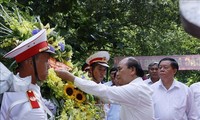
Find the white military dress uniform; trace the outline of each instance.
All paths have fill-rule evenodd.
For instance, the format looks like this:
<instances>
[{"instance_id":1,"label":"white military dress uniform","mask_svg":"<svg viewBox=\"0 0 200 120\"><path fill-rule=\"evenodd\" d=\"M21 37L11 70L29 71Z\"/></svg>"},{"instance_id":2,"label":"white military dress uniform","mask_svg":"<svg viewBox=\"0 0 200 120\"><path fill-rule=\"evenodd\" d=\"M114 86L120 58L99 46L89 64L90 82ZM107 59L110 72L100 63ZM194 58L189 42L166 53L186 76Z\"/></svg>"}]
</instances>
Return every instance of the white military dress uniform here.
<instances>
[{"instance_id":1,"label":"white military dress uniform","mask_svg":"<svg viewBox=\"0 0 200 120\"><path fill-rule=\"evenodd\" d=\"M97 52L93 54L86 59L86 65L87 63L90 67L93 63L96 63L107 68L109 67L108 63L107 62L109 61L110 57L109 53L106 51L97 51ZM103 108L104 112L104 114L103 114L101 119L106 120L107 120L107 113L109 109L108 110L107 104L104 104L101 100L97 100L97 103ZM102 81L99 83L97 84L103 84L102 82L104 81Z\"/></svg>"},{"instance_id":2,"label":"white military dress uniform","mask_svg":"<svg viewBox=\"0 0 200 120\"><path fill-rule=\"evenodd\" d=\"M41 98L40 87L37 85L31 84L31 76L29 76L25 78L20 78L19 75L15 75L11 72L1 63L0 64L0 94L4 93L3 94L3 97L1 107L0 116L1 120L47 120L47 112L50 116L50 119L54 119L52 114L49 110L44 104L42 97ZM46 30L41 30L40 32L23 42L18 46L4 56L4 57L9 58L15 58L16 62L20 62L39 53L48 49L48 46L46 34Z\"/></svg>"}]
</instances>

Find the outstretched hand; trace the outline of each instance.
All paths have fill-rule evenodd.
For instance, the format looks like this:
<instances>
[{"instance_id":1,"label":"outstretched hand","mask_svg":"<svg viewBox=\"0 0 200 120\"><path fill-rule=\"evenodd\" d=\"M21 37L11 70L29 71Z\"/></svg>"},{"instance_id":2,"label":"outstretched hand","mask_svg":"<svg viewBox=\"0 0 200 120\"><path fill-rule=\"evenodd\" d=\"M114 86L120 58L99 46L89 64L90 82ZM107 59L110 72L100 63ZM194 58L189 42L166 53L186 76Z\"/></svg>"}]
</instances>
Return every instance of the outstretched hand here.
<instances>
[{"instance_id":1,"label":"outstretched hand","mask_svg":"<svg viewBox=\"0 0 200 120\"><path fill-rule=\"evenodd\" d=\"M58 77L59 77L63 80L74 82L75 76L68 71L66 70L61 70L57 69L57 71L55 68L55 71Z\"/></svg>"}]
</instances>

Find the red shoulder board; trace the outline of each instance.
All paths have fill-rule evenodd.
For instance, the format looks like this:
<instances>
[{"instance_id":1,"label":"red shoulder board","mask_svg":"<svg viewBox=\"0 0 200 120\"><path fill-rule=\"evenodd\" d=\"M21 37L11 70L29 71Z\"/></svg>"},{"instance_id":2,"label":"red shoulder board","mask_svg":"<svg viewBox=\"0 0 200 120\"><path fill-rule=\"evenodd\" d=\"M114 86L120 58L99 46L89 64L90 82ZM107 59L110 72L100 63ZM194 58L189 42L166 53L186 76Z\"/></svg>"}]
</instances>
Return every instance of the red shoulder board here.
<instances>
[{"instance_id":1,"label":"red shoulder board","mask_svg":"<svg viewBox=\"0 0 200 120\"><path fill-rule=\"evenodd\" d=\"M38 108L40 108L39 104L36 97L35 96L33 92L34 91L28 90L27 93L28 98L31 105L33 109Z\"/></svg>"}]
</instances>

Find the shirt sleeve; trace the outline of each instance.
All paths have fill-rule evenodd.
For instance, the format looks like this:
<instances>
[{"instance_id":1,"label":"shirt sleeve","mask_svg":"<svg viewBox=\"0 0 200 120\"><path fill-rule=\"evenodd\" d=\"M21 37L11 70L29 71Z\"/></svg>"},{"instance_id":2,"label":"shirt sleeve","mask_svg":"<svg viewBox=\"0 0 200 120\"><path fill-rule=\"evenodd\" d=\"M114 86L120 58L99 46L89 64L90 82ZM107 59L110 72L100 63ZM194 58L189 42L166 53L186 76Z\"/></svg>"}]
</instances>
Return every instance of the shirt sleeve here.
<instances>
[{"instance_id":1,"label":"shirt sleeve","mask_svg":"<svg viewBox=\"0 0 200 120\"><path fill-rule=\"evenodd\" d=\"M198 119L199 120L200 118L200 116L198 112L197 106L195 102L193 93L192 93L191 89L188 89L188 97L187 95L188 101L187 100L188 104L187 102L187 108L188 120L197 120Z\"/></svg>"},{"instance_id":2,"label":"shirt sleeve","mask_svg":"<svg viewBox=\"0 0 200 120\"><path fill-rule=\"evenodd\" d=\"M132 104L138 104L138 102L140 102L144 94L145 97L146 95L146 93L139 90L139 89L144 90L138 87L139 86L134 86L134 85L129 83L129 84L121 86L107 86L103 84L98 84L94 82L89 80L85 80L77 77L75 77L74 84L80 89L85 92L99 97L104 101L108 101L110 103L124 104L128 105Z\"/></svg>"},{"instance_id":3,"label":"shirt sleeve","mask_svg":"<svg viewBox=\"0 0 200 120\"><path fill-rule=\"evenodd\" d=\"M14 73L10 71L0 62L0 94L1 94L8 91L13 92L13 91L17 92L21 91L25 91L29 88L28 87L31 83L31 76L28 76L24 78L20 78L19 75L12 74Z\"/></svg>"},{"instance_id":4,"label":"shirt sleeve","mask_svg":"<svg viewBox=\"0 0 200 120\"><path fill-rule=\"evenodd\" d=\"M5 91L9 91L8 90L12 84L13 81L10 79L10 76L14 73L10 72L0 61L0 86L1 90L0 88L0 94L4 93Z\"/></svg>"},{"instance_id":5,"label":"shirt sleeve","mask_svg":"<svg viewBox=\"0 0 200 120\"><path fill-rule=\"evenodd\" d=\"M200 86L200 81L199 83L195 83L190 86L191 91L195 102L196 110L197 108L199 118L197 119L200 119L200 88L199 90Z\"/></svg>"}]
</instances>

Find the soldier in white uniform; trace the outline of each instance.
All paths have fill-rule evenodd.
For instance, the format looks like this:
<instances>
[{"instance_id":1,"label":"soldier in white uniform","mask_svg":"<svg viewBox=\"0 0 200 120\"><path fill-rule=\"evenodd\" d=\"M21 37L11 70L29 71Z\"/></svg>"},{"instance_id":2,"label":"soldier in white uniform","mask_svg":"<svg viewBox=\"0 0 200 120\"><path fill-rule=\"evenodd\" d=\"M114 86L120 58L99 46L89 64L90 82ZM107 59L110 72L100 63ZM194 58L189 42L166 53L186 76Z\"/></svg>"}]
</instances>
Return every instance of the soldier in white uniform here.
<instances>
[{"instance_id":1,"label":"soldier in white uniform","mask_svg":"<svg viewBox=\"0 0 200 120\"><path fill-rule=\"evenodd\" d=\"M109 53L106 51L98 51L87 58L86 62L89 66L90 72L89 70L90 76L91 76L93 81L99 84L99 83L103 83L103 81L105 77L107 70L108 66L109 67L107 62L109 61L110 57Z\"/></svg>"},{"instance_id":2,"label":"soldier in white uniform","mask_svg":"<svg viewBox=\"0 0 200 120\"><path fill-rule=\"evenodd\" d=\"M42 97L41 98L40 87L37 85L47 78L48 70L48 60L50 56L50 52L47 41L46 30L44 29L39 32L30 38L23 42L18 46L4 56L6 58L14 58L19 66L17 75L15 75L11 72L0 62L0 89L1 87L0 94L4 93L1 106L1 111L0 116L1 120L47 120L47 114L49 114L49 118L53 120L53 115L49 110L44 104Z\"/></svg>"},{"instance_id":3,"label":"soldier in white uniform","mask_svg":"<svg viewBox=\"0 0 200 120\"><path fill-rule=\"evenodd\" d=\"M106 51L99 51L89 56L86 60L86 64L90 65L89 66L89 71L88 71L90 76L92 80L98 84L103 84L103 81L107 72L107 70L109 66L107 62L109 61L110 57L109 53ZM96 102L96 103L100 105L103 109L104 110L104 114L100 115L102 116L102 119L106 119L108 108L106 104L105 106L102 101L101 101L96 97L95 96Z\"/></svg>"}]
</instances>

